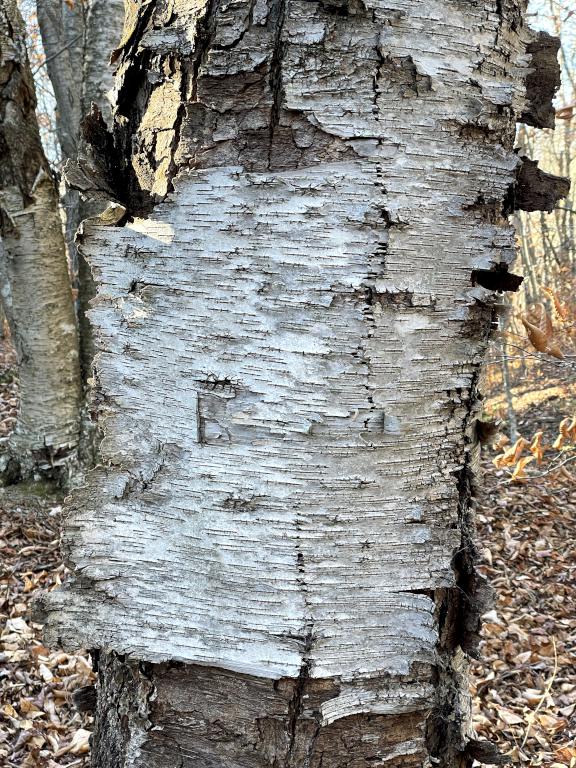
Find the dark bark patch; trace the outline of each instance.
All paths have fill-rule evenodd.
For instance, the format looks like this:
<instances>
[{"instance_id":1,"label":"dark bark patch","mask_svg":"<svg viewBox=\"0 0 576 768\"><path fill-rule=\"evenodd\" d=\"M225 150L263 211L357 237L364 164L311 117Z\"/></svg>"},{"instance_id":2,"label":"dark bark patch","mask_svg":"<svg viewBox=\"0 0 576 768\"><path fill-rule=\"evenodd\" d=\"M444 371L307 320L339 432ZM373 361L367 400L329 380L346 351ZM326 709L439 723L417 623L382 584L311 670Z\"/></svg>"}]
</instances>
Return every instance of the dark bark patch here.
<instances>
[{"instance_id":1,"label":"dark bark patch","mask_svg":"<svg viewBox=\"0 0 576 768\"><path fill-rule=\"evenodd\" d=\"M472 271L471 279L473 285L478 285L492 291L501 292L516 292L524 280L523 276L517 275L508 271L508 265L504 263L500 263L495 265L492 269L478 269Z\"/></svg>"},{"instance_id":2,"label":"dark bark patch","mask_svg":"<svg viewBox=\"0 0 576 768\"><path fill-rule=\"evenodd\" d=\"M526 79L526 92L527 106L518 121L539 128L554 128L555 122L555 111L553 105L553 99L560 85L560 66L558 60L558 53L560 46L560 39L543 31L539 31L534 39L527 47L527 52L532 55L531 70Z\"/></svg>"},{"instance_id":3,"label":"dark bark patch","mask_svg":"<svg viewBox=\"0 0 576 768\"><path fill-rule=\"evenodd\" d=\"M396 306L413 307L413 292L409 290L387 291L382 292L378 291L372 286L368 285L364 285L354 293L356 298L364 303L368 307L374 307L375 305L386 306Z\"/></svg>"},{"instance_id":4,"label":"dark bark patch","mask_svg":"<svg viewBox=\"0 0 576 768\"><path fill-rule=\"evenodd\" d=\"M538 166L538 162L522 156L521 163L517 169L516 180L509 191L504 207L504 214L507 215L518 210L523 210L528 212L539 211L552 212L556 206L559 200L565 197L569 192L571 183L569 179L544 172Z\"/></svg>"},{"instance_id":5,"label":"dark bark patch","mask_svg":"<svg viewBox=\"0 0 576 768\"><path fill-rule=\"evenodd\" d=\"M72 699L74 706L78 712L93 712L96 708L97 698L95 685L81 687L75 690L72 695Z\"/></svg>"},{"instance_id":6,"label":"dark bark patch","mask_svg":"<svg viewBox=\"0 0 576 768\"><path fill-rule=\"evenodd\" d=\"M412 56L393 57L380 54L381 58L379 65L377 76L378 89L379 93L386 93L391 91L403 98L411 98L420 96L431 91L432 83L430 76L419 72Z\"/></svg>"},{"instance_id":7,"label":"dark bark patch","mask_svg":"<svg viewBox=\"0 0 576 768\"><path fill-rule=\"evenodd\" d=\"M502 201L491 198L487 199L481 193L474 202L468 205L463 205L463 210L473 212L480 220L493 224L497 224L501 223L503 218L502 209Z\"/></svg>"},{"instance_id":8,"label":"dark bark patch","mask_svg":"<svg viewBox=\"0 0 576 768\"><path fill-rule=\"evenodd\" d=\"M477 762L488 765L503 765L511 762L511 758L501 754L496 746L490 742L482 740L472 739L466 744L466 755Z\"/></svg>"},{"instance_id":9,"label":"dark bark patch","mask_svg":"<svg viewBox=\"0 0 576 768\"><path fill-rule=\"evenodd\" d=\"M320 5L323 11L328 14L337 16L346 17L353 15L359 15L366 14L367 8L362 0L320 0Z\"/></svg>"},{"instance_id":10,"label":"dark bark patch","mask_svg":"<svg viewBox=\"0 0 576 768\"><path fill-rule=\"evenodd\" d=\"M101 768L195 768L200 765L209 768L364 768L383 763L394 768L420 768L426 757L424 742L425 711L418 711L394 715L353 714L322 725L320 707L340 693L338 680L309 678L305 667L299 678L265 679L210 667L181 664L139 664L113 654L103 654L99 675L99 689L92 763ZM140 744L140 751L131 750L130 744Z\"/></svg>"}]
</instances>

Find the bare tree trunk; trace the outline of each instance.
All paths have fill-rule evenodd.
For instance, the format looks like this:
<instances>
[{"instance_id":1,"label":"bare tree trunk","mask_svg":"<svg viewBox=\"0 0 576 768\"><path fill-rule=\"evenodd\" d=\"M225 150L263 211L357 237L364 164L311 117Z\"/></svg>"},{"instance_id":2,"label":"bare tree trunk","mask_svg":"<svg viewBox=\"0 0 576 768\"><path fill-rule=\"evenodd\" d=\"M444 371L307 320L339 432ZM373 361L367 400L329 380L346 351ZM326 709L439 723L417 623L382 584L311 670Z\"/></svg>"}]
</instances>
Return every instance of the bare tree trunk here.
<instances>
[{"instance_id":1,"label":"bare tree trunk","mask_svg":"<svg viewBox=\"0 0 576 768\"><path fill-rule=\"evenodd\" d=\"M24 25L14 0L7 0L0 7L0 217L1 237L0 282L3 302L18 357L20 389L20 413L11 446L23 466L37 465L48 470L65 460L76 447L78 439L78 415L80 387L77 335L62 230L54 184L41 145L35 113L34 87L26 53Z\"/></svg>"},{"instance_id":2,"label":"bare tree trunk","mask_svg":"<svg viewBox=\"0 0 576 768\"><path fill-rule=\"evenodd\" d=\"M37 0L38 19L47 61L49 76L53 86L57 104L57 130L64 157L75 161L82 141L80 126L82 118L88 114L92 103L97 104L105 120L111 122L111 107L109 94L113 84L113 69L110 65L110 58L113 50L120 40L124 13L124 0L88 0L71 5L63 0ZM91 273L84 259L78 255L74 240L81 220L91 215L93 211L76 190L66 187L63 202L66 213L66 241L73 269L78 296L78 319L80 334L81 367L84 381L90 376L94 349L91 328L86 315L91 300L95 294Z\"/></svg>"},{"instance_id":3,"label":"bare tree trunk","mask_svg":"<svg viewBox=\"0 0 576 768\"><path fill-rule=\"evenodd\" d=\"M56 130L63 154L67 157L75 157L77 152L78 130L81 114L81 98L85 17L84 2L77 2L72 4L59 0L37 0L37 13L46 59L46 67L53 87L57 105L56 122Z\"/></svg>"},{"instance_id":4,"label":"bare tree trunk","mask_svg":"<svg viewBox=\"0 0 576 768\"><path fill-rule=\"evenodd\" d=\"M93 178L94 163L82 161L75 177L103 197L114 192L105 220L85 222L82 245L95 274L99 296L91 314L98 337L97 380L102 462L72 499L64 542L76 578L43 599L51 642L97 647L100 672L93 766L116 768L265 768L468 766L474 757L496 758L470 736L467 672L489 591L474 570L472 497L477 456L475 421L481 406L478 380L493 317L493 292L519 285L506 269L514 257L514 230L502 215L502 200L527 200L513 144L516 117L528 111L525 82L531 61L523 2L395 1L390 3L348 1L131 2L120 52L113 140L94 124L99 173Z\"/></svg>"},{"instance_id":5,"label":"bare tree trunk","mask_svg":"<svg viewBox=\"0 0 576 768\"><path fill-rule=\"evenodd\" d=\"M518 428L514 404L511 381L510 379L509 362L506 340L503 338L501 342L503 388L506 401L506 408L508 427L508 433L511 441L514 442L518 439Z\"/></svg>"}]
</instances>

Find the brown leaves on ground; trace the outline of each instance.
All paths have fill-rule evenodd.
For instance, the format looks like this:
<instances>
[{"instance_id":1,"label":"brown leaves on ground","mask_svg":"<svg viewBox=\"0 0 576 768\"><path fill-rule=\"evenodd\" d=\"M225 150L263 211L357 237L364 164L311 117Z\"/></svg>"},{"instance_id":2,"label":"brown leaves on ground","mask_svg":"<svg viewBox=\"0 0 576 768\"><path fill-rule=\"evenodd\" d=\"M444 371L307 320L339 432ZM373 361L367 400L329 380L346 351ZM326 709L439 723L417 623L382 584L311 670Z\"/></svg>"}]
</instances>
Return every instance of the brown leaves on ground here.
<instances>
[{"instance_id":1,"label":"brown leaves on ground","mask_svg":"<svg viewBox=\"0 0 576 768\"><path fill-rule=\"evenodd\" d=\"M519 484L502 483L505 467L495 471L486 459L486 487L478 513L478 540L483 557L479 570L488 578L498 595L497 607L485 616L481 651L484 659L476 666L472 691L475 695L474 725L479 736L497 743L500 751L510 755L513 764L551 768L576 768L576 536L576 487L557 472ZM559 427L556 412L538 406L521 426L525 434L541 433L538 439L523 449L535 463L542 445L551 443Z\"/></svg>"},{"instance_id":2,"label":"brown leaves on ground","mask_svg":"<svg viewBox=\"0 0 576 768\"><path fill-rule=\"evenodd\" d=\"M48 489L36 486L32 488L17 487L0 490L0 556L3 566L0 583L0 765L4 768L55 768L87 765L86 755L89 749L90 719L75 712L71 702L71 693L77 688L91 683L93 678L89 659L83 655L71 655L44 647L41 638L41 626L31 620L30 603L37 590L51 589L59 584L64 570L59 553L59 499L50 495L44 497L36 495Z\"/></svg>"}]
</instances>

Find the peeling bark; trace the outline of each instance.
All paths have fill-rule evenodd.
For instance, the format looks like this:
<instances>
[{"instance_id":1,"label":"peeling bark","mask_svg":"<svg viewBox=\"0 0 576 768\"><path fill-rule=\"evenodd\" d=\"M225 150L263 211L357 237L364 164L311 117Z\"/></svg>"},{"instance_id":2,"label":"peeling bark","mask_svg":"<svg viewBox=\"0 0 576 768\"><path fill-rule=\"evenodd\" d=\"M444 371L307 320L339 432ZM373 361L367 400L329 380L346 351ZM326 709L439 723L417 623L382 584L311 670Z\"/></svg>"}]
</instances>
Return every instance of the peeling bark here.
<instances>
[{"instance_id":1,"label":"peeling bark","mask_svg":"<svg viewBox=\"0 0 576 768\"><path fill-rule=\"evenodd\" d=\"M3 302L17 353L20 385L20 409L16 430L10 442L11 453L25 472L35 467L50 472L67 460L76 447L78 439L79 377L77 333L56 193L48 165L41 146L35 111L34 86L26 53L24 25L14 1L8 0L0 7L0 283Z\"/></svg>"},{"instance_id":2,"label":"peeling bark","mask_svg":"<svg viewBox=\"0 0 576 768\"><path fill-rule=\"evenodd\" d=\"M516 182L513 189L511 212L518 210L531 211L553 211L560 199L565 198L570 189L570 179L543 172L538 166L538 162L525 157L521 157L521 164L518 169Z\"/></svg>"},{"instance_id":3,"label":"peeling bark","mask_svg":"<svg viewBox=\"0 0 576 768\"><path fill-rule=\"evenodd\" d=\"M534 39L527 47L527 51L531 56L531 70L526 79L526 89L527 109L521 114L520 122L539 128L555 128L555 110L553 106L553 100L560 85L560 66L557 58L560 45L560 39L542 31L535 33Z\"/></svg>"},{"instance_id":4,"label":"peeling bark","mask_svg":"<svg viewBox=\"0 0 576 768\"><path fill-rule=\"evenodd\" d=\"M76 575L64 591L44 597L49 640L100 648L95 766L315 766L468 766L472 760L466 675L490 592L474 570L473 501L478 460L477 419L481 409L480 369L494 318L494 297L514 256L514 233L503 210L520 161L513 150L515 120L525 112L532 34L523 24L523 2L329 2L279 1L229 2L129 2L118 62L117 102L112 135L97 133L109 159L92 175L98 153L75 169L78 186L93 186L107 219L85 222L82 244L99 288L91 317L98 334L97 388L102 464L71 500L64 545ZM484 288L478 276L498 272L499 284Z\"/></svg>"}]
</instances>

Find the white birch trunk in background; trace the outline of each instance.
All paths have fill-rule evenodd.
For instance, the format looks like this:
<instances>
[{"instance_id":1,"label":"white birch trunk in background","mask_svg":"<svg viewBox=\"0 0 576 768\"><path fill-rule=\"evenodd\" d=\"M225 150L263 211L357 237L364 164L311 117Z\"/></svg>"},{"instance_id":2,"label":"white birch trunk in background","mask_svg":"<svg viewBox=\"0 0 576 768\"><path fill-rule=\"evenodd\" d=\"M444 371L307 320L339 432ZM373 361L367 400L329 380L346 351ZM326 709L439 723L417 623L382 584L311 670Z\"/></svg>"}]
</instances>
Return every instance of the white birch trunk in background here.
<instances>
[{"instance_id":1,"label":"white birch trunk in background","mask_svg":"<svg viewBox=\"0 0 576 768\"><path fill-rule=\"evenodd\" d=\"M108 209L108 221L85 221L82 247L93 268L99 292L91 316L98 335L97 384L102 464L72 499L64 542L75 579L44 599L51 641L102 650L93 766L201 767L467 766L483 750L469 735L466 677L488 591L474 571L472 498L480 370L493 318L494 291L519 284L506 270L514 255L514 231L501 211L511 209L520 161L513 151L515 120L528 109L525 81L532 62L522 0L475 2L456 0L256 0L252 2L130 2L120 54L113 150L106 167L117 169L116 206ZM112 172L93 182L102 195L115 184ZM549 199L562 190L547 178ZM530 191L519 183L515 205ZM77 178L91 176L82 163Z\"/></svg>"},{"instance_id":2,"label":"white birch trunk in background","mask_svg":"<svg viewBox=\"0 0 576 768\"><path fill-rule=\"evenodd\" d=\"M36 0L38 20L46 57L46 64L57 104L56 128L64 159L75 160L82 146L81 121L89 112L92 103L96 104L107 122L111 122L110 92L113 85L113 69L110 63L111 53L120 40L124 10L123 0L77 0L73 5L63 0ZM66 216L65 236L75 277L75 286L78 290L78 317L80 333L81 359L84 381L89 377L92 358L94 354L90 327L85 315L94 291L90 272L83 259L78 257L74 240L80 221L92 213L90 206L82 200L78 191L66 187L63 199Z\"/></svg>"},{"instance_id":3,"label":"white birch trunk in background","mask_svg":"<svg viewBox=\"0 0 576 768\"><path fill-rule=\"evenodd\" d=\"M24 469L38 466L47 471L65 461L77 446L80 386L77 332L56 192L41 145L35 113L34 86L26 53L24 25L14 0L5 0L0 10L0 289L18 359L20 408L16 429L10 443L12 453Z\"/></svg>"},{"instance_id":4,"label":"white birch trunk in background","mask_svg":"<svg viewBox=\"0 0 576 768\"><path fill-rule=\"evenodd\" d=\"M124 0L83 0L71 4L63 0L37 0L37 14L46 60L46 64L57 104L57 132L64 156L68 158L75 158L77 153L81 118L89 112L91 103L97 104L107 122L111 122L111 106L109 93L113 85L113 69L109 64L111 55L120 38L124 13Z\"/></svg>"}]
</instances>

